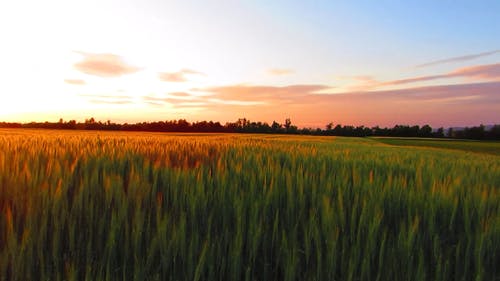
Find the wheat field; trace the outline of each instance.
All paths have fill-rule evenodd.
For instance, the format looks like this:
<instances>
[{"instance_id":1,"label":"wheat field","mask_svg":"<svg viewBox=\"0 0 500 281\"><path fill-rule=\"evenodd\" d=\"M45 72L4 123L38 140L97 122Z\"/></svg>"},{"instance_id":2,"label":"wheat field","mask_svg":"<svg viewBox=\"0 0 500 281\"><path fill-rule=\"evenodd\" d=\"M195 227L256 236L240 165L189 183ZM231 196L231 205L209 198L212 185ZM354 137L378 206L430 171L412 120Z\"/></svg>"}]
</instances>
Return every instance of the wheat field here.
<instances>
[{"instance_id":1,"label":"wheat field","mask_svg":"<svg viewBox=\"0 0 500 281\"><path fill-rule=\"evenodd\" d=\"M391 146L372 139L273 135L126 133L28 130L0 130L0 280L500 280L500 157L495 155L437 148Z\"/></svg>"}]
</instances>

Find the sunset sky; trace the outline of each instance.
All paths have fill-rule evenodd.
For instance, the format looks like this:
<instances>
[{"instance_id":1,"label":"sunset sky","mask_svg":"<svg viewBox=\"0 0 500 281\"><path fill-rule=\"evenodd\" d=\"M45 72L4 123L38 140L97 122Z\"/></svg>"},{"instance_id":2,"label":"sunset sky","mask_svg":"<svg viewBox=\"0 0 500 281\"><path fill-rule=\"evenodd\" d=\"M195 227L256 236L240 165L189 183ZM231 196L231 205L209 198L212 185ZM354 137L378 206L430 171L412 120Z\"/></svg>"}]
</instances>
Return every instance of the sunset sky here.
<instances>
[{"instance_id":1,"label":"sunset sky","mask_svg":"<svg viewBox=\"0 0 500 281\"><path fill-rule=\"evenodd\" d=\"M35 1L17 0L0 2L0 121L50 121L91 118L121 122L156 121L182 118L190 121L209 120L225 122L244 117L253 121L282 122L287 118L300 127L324 127L327 123L375 126L392 126L396 124L429 124L433 126L464 126L500 123L500 1L344 1L254 0L250 1L200 0L171 1L167 0L75 1Z\"/></svg>"}]
</instances>

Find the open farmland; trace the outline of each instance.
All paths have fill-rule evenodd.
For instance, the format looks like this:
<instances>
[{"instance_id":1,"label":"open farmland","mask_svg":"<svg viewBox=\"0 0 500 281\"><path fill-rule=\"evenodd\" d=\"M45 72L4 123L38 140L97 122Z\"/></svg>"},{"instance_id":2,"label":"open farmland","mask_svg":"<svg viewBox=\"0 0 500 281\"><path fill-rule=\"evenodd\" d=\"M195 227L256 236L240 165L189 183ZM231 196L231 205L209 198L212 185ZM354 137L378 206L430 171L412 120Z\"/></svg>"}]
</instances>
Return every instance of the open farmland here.
<instances>
[{"instance_id":1,"label":"open farmland","mask_svg":"<svg viewBox=\"0 0 500 281\"><path fill-rule=\"evenodd\" d=\"M373 138L373 139L386 144L401 146L408 146L421 147L436 148L458 150L481 153L490 154L500 156L500 142L496 141L489 141L467 140L440 139L414 138L396 138L378 137Z\"/></svg>"},{"instance_id":2,"label":"open farmland","mask_svg":"<svg viewBox=\"0 0 500 281\"><path fill-rule=\"evenodd\" d=\"M0 280L500 280L500 157L496 155L447 149L388 145L372 139L265 135L120 133L18 130L0 130Z\"/></svg>"}]
</instances>

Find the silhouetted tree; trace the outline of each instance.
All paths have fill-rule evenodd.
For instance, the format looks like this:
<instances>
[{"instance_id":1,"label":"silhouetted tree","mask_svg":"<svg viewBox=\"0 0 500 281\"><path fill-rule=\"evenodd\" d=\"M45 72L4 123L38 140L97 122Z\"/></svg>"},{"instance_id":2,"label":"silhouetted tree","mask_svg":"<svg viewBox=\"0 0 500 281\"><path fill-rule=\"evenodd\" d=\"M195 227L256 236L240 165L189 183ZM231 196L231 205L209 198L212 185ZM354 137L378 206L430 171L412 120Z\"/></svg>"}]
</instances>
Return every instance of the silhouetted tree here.
<instances>
[{"instance_id":1,"label":"silhouetted tree","mask_svg":"<svg viewBox=\"0 0 500 281\"><path fill-rule=\"evenodd\" d=\"M487 138L493 140L500 140L500 125L494 125L490 130L488 133Z\"/></svg>"},{"instance_id":2,"label":"silhouetted tree","mask_svg":"<svg viewBox=\"0 0 500 281\"><path fill-rule=\"evenodd\" d=\"M275 121L274 120L271 126L273 134L274 133L281 133L282 125Z\"/></svg>"},{"instance_id":3,"label":"silhouetted tree","mask_svg":"<svg viewBox=\"0 0 500 281\"><path fill-rule=\"evenodd\" d=\"M235 122L229 122L223 125L218 122L208 121L200 121L191 123L184 119L166 121L150 122L146 122L131 124L126 123L122 124L113 123L109 119L105 122L97 121L92 117L82 123L72 120L65 122L62 118L57 122L47 122L14 123L0 122L0 127L5 128L34 128L57 129L102 130L143 131L166 132L224 132L233 133L237 132L244 133L277 133L298 134L321 135L350 136L362 137L371 136L416 137L445 137L444 128L440 128L435 131L428 125L421 126L397 125L392 128L381 128L377 126L370 128L364 126L336 125L334 128L332 123L327 124L324 130L317 128L299 128L291 123L290 117L286 119L284 126L275 121L270 125L265 122L253 122L242 117ZM489 130L483 125L475 127L467 127L462 130L449 128L446 137L454 138L500 140L500 125L494 125Z\"/></svg>"},{"instance_id":4,"label":"silhouetted tree","mask_svg":"<svg viewBox=\"0 0 500 281\"><path fill-rule=\"evenodd\" d=\"M331 122L326 125L326 129L327 131L331 131L332 130L334 125L333 122Z\"/></svg>"},{"instance_id":5,"label":"silhouetted tree","mask_svg":"<svg viewBox=\"0 0 500 281\"><path fill-rule=\"evenodd\" d=\"M285 126L286 132L288 132L290 128L292 123L290 118L286 118L285 121L284 128Z\"/></svg>"},{"instance_id":6,"label":"silhouetted tree","mask_svg":"<svg viewBox=\"0 0 500 281\"><path fill-rule=\"evenodd\" d=\"M447 137L453 138L455 136L453 128L450 127L447 132Z\"/></svg>"},{"instance_id":7,"label":"silhouetted tree","mask_svg":"<svg viewBox=\"0 0 500 281\"><path fill-rule=\"evenodd\" d=\"M439 138L443 138L444 136L444 129L445 128L441 127L434 133L433 137Z\"/></svg>"},{"instance_id":8,"label":"silhouetted tree","mask_svg":"<svg viewBox=\"0 0 500 281\"><path fill-rule=\"evenodd\" d=\"M428 125L424 125L420 130L418 134L419 137L432 137L432 128Z\"/></svg>"}]
</instances>

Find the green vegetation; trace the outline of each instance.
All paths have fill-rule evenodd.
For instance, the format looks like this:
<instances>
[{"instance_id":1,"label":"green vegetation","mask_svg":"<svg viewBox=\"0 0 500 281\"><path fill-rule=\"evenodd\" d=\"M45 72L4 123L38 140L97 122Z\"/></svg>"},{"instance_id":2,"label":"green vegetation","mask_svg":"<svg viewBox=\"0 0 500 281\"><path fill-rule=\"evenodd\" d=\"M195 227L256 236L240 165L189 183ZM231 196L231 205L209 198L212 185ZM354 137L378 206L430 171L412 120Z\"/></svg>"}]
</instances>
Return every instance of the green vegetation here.
<instances>
[{"instance_id":1,"label":"green vegetation","mask_svg":"<svg viewBox=\"0 0 500 281\"><path fill-rule=\"evenodd\" d=\"M1 130L0 138L0 280L496 280L500 274L500 162L499 156L441 149L418 149L385 145L369 139L351 138L244 135L208 135L198 136L177 134L80 132Z\"/></svg>"},{"instance_id":2,"label":"green vegetation","mask_svg":"<svg viewBox=\"0 0 500 281\"><path fill-rule=\"evenodd\" d=\"M392 145L403 146L429 147L450 149L489 154L500 156L500 141L486 141L464 140L440 139L411 138L410 138L371 138L379 142Z\"/></svg>"}]
</instances>

